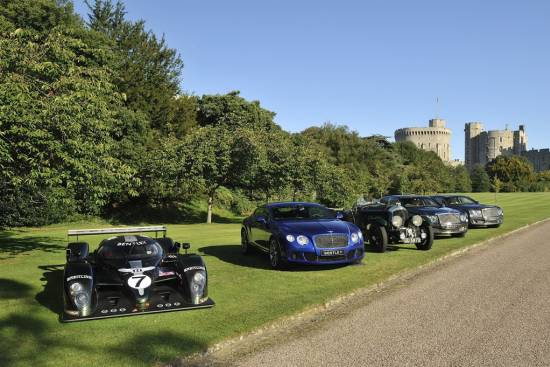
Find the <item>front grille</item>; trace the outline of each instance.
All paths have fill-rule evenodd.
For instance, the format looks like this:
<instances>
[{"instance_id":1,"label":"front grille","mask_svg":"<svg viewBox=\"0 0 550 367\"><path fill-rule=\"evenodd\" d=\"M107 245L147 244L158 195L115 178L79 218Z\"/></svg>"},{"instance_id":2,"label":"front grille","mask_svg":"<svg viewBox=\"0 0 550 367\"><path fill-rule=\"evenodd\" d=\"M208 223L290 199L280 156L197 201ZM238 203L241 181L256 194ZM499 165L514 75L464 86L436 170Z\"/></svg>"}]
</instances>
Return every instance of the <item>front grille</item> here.
<instances>
[{"instance_id":1,"label":"front grille","mask_svg":"<svg viewBox=\"0 0 550 367\"><path fill-rule=\"evenodd\" d=\"M447 214L440 214L438 215L440 224L445 225L452 225L461 224L460 216L461 215L457 214L445 213Z\"/></svg>"},{"instance_id":2,"label":"front grille","mask_svg":"<svg viewBox=\"0 0 550 367\"><path fill-rule=\"evenodd\" d=\"M346 247L348 244L348 235L344 234L325 234L321 235L314 236L314 243L317 248L331 248Z\"/></svg>"},{"instance_id":3,"label":"front grille","mask_svg":"<svg viewBox=\"0 0 550 367\"><path fill-rule=\"evenodd\" d=\"M484 208L483 210L482 208L483 217L486 218L495 218L499 217L499 210L496 208Z\"/></svg>"}]
</instances>

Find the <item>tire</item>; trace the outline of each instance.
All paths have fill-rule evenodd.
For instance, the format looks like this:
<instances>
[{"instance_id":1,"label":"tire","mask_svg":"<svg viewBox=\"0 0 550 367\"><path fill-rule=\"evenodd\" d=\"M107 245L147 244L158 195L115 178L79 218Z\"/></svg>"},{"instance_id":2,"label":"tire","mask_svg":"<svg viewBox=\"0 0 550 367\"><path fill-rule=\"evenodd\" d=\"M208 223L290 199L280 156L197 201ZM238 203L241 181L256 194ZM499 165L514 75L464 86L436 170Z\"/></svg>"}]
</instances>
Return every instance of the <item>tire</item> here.
<instances>
[{"instance_id":1,"label":"tire","mask_svg":"<svg viewBox=\"0 0 550 367\"><path fill-rule=\"evenodd\" d=\"M270 240L269 253L270 267L271 265L272 269L281 270L286 268L286 261L283 259L281 250L280 245L276 238L272 237Z\"/></svg>"},{"instance_id":2,"label":"tire","mask_svg":"<svg viewBox=\"0 0 550 367\"><path fill-rule=\"evenodd\" d=\"M241 249L242 253L246 255L250 254L251 251L248 239L248 235L246 229L243 227L241 230Z\"/></svg>"},{"instance_id":3,"label":"tire","mask_svg":"<svg viewBox=\"0 0 550 367\"><path fill-rule=\"evenodd\" d=\"M427 238L423 241L420 243L416 244L417 249L419 250L426 251L431 249L434 241L434 233L432 228L429 224L429 226L420 227L423 229L427 232Z\"/></svg>"},{"instance_id":4,"label":"tire","mask_svg":"<svg viewBox=\"0 0 550 367\"><path fill-rule=\"evenodd\" d=\"M378 252L382 253L386 251L388 243L388 237L387 233L386 228L376 223L372 223L368 231L368 236L370 245Z\"/></svg>"}]
</instances>

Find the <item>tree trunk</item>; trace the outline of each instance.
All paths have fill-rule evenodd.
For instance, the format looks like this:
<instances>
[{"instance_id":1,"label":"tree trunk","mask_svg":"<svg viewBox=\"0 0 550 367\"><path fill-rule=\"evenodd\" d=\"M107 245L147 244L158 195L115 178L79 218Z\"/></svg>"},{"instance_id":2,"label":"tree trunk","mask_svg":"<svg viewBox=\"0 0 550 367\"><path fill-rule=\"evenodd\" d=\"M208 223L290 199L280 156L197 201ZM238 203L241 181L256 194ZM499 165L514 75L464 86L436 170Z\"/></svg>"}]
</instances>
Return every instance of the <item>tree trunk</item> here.
<instances>
[{"instance_id":1,"label":"tree trunk","mask_svg":"<svg viewBox=\"0 0 550 367\"><path fill-rule=\"evenodd\" d=\"M207 219L206 223L209 224L213 223L212 222L212 211L214 198L214 194L210 194L208 197L207 215Z\"/></svg>"}]
</instances>

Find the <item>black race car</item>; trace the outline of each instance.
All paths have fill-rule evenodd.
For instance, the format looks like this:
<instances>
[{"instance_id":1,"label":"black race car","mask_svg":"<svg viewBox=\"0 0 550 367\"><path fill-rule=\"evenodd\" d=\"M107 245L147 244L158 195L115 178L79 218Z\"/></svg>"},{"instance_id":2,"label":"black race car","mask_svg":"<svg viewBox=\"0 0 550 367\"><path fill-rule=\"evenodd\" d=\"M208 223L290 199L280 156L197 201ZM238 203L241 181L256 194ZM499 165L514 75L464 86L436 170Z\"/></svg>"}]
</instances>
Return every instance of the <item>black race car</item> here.
<instances>
[{"instance_id":1,"label":"black race car","mask_svg":"<svg viewBox=\"0 0 550 367\"><path fill-rule=\"evenodd\" d=\"M483 227L498 227L503 223L504 217L503 210L499 207L495 205L490 205L482 204L475 200L465 195L458 195L447 194L443 195L435 195L431 197L433 199L443 206L459 210L467 214L470 228Z\"/></svg>"},{"instance_id":2,"label":"black race car","mask_svg":"<svg viewBox=\"0 0 550 367\"><path fill-rule=\"evenodd\" d=\"M166 236L166 226L148 227L116 228L81 230L69 230L68 235L76 238L76 242L69 243L66 252L66 260L63 281L64 310L61 320L66 322L158 312L162 312L213 307L214 303L208 296L207 277L206 267L200 255L188 254L189 244L183 244L185 254L179 254L181 245ZM85 242L77 242L80 235L125 234L102 240L95 252L89 254L89 245ZM155 232L155 238L135 234L144 232ZM156 237L160 231L163 237Z\"/></svg>"}]
</instances>

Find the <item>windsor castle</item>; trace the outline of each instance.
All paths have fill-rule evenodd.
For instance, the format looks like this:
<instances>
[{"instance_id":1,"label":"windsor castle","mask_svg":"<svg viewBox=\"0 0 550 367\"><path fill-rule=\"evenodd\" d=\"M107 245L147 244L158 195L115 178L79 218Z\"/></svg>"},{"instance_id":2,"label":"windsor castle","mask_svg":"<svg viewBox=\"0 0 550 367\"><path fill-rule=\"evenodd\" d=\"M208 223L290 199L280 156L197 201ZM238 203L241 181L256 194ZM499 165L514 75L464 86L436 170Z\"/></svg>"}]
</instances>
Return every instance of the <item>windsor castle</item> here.
<instances>
[{"instance_id":1,"label":"windsor castle","mask_svg":"<svg viewBox=\"0 0 550 367\"><path fill-rule=\"evenodd\" d=\"M517 155L526 157L532 164L536 172L550 170L550 149L527 150L528 137L524 125L519 125L518 130L512 131L507 128L503 130L495 130L485 131L482 122L470 122L465 124L465 158L464 163L467 169L471 170L475 165L484 165L501 155ZM412 141L418 148L435 152L444 162L456 165L457 161L451 161L451 147L450 140L452 131L445 126L445 120L439 119L431 119L428 127L408 128L399 129L395 131L395 141Z\"/></svg>"}]
</instances>

